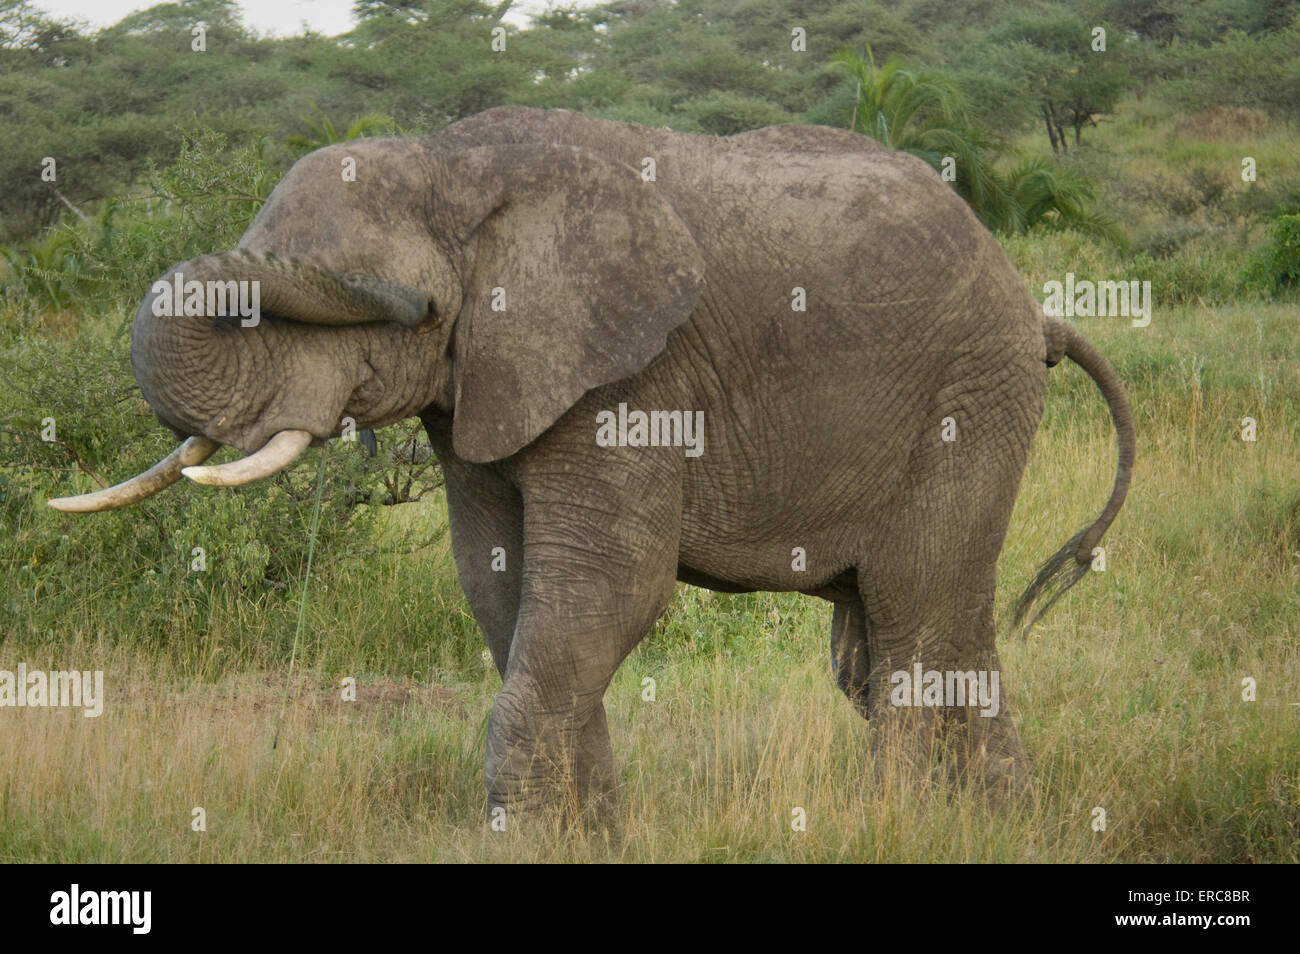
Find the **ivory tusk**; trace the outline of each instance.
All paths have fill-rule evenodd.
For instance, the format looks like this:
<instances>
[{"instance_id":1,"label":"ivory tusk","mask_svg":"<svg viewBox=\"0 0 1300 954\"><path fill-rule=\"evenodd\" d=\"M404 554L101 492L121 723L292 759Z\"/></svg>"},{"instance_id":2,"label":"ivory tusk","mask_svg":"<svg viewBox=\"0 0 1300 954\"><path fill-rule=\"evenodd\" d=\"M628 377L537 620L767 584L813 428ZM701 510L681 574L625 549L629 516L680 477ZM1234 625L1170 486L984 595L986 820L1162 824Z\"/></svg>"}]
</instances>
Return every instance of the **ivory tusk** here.
<instances>
[{"instance_id":1,"label":"ivory tusk","mask_svg":"<svg viewBox=\"0 0 1300 954\"><path fill-rule=\"evenodd\" d=\"M271 475L294 461L309 445L312 439L311 433L303 430L286 430L275 433L257 452L232 462L214 466L186 466L180 471L184 476L200 484L216 486L238 486Z\"/></svg>"},{"instance_id":2,"label":"ivory tusk","mask_svg":"<svg viewBox=\"0 0 1300 954\"><path fill-rule=\"evenodd\" d=\"M92 512L114 509L137 502L169 486L179 480L184 468L202 463L219 448L220 444L205 437L193 436L184 441L168 456L144 472L106 489L76 496L50 499L48 505L62 512Z\"/></svg>"}]
</instances>

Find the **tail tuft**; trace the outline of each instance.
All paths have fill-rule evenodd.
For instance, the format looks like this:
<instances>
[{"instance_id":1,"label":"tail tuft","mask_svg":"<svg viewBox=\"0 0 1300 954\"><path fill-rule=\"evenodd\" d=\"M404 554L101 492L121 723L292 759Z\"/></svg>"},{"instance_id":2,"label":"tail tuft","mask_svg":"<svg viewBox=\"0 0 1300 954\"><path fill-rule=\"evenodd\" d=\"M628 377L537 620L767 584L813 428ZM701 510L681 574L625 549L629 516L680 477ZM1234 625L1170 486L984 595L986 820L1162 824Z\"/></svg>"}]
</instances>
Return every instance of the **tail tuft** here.
<instances>
[{"instance_id":1,"label":"tail tuft","mask_svg":"<svg viewBox=\"0 0 1300 954\"><path fill-rule=\"evenodd\" d=\"M1022 633L1034 625L1054 604L1057 600L1087 573L1090 563L1080 561L1078 557L1080 543L1091 527L1077 533L1045 563L1017 601L1012 627L1020 629ZM1021 623L1025 616L1047 590L1052 593L1022 628Z\"/></svg>"},{"instance_id":2,"label":"tail tuft","mask_svg":"<svg viewBox=\"0 0 1300 954\"><path fill-rule=\"evenodd\" d=\"M1089 568L1093 549L1116 517L1125 500L1133 469L1135 454L1135 431L1131 408L1118 377L1109 363L1073 327L1059 319L1048 317L1044 325L1046 361L1049 365L1067 356L1090 376L1107 401L1115 428L1118 452L1115 482L1110 496L1101 514L1093 523L1076 534L1044 564L1018 601L1015 610L1013 627L1020 627L1022 620L1046 592L1051 594L1024 628L1031 626L1067 591L1085 575Z\"/></svg>"}]
</instances>

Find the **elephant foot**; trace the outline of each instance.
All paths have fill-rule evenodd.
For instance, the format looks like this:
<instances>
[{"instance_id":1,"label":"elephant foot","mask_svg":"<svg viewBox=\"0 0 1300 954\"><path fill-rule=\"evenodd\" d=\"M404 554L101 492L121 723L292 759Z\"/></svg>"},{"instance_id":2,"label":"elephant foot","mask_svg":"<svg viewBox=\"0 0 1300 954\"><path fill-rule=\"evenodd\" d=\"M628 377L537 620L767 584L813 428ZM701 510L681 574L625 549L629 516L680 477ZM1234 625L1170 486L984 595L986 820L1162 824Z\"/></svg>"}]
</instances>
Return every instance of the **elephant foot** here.
<instances>
[{"instance_id":1,"label":"elephant foot","mask_svg":"<svg viewBox=\"0 0 1300 954\"><path fill-rule=\"evenodd\" d=\"M969 737L959 731L954 731L952 743L945 747L943 762L947 782L954 794L961 791L992 808L1012 807L1022 799L1033 795L1033 787L1030 760L1022 753L1017 756L1004 751L973 746Z\"/></svg>"},{"instance_id":2,"label":"elephant foot","mask_svg":"<svg viewBox=\"0 0 1300 954\"><path fill-rule=\"evenodd\" d=\"M984 774L983 790L990 804L1001 806L1010 806L1033 795L1033 787L1031 775L1027 760L1019 760L1008 756L986 759Z\"/></svg>"},{"instance_id":3,"label":"elephant foot","mask_svg":"<svg viewBox=\"0 0 1300 954\"><path fill-rule=\"evenodd\" d=\"M530 720L527 733L508 733L511 699L499 696L489 726L486 766L489 820L502 827L541 827L583 833L615 833L618 828L618 788L603 706L598 706L576 738L563 730L564 720L557 717Z\"/></svg>"},{"instance_id":4,"label":"elephant foot","mask_svg":"<svg viewBox=\"0 0 1300 954\"><path fill-rule=\"evenodd\" d=\"M935 710L878 710L873 714L869 769L878 790L893 793L934 784L947 784L954 792L964 788L992 806L1008 806L1033 793L1031 763L1009 716L1002 714L990 721L974 713L936 714Z\"/></svg>"},{"instance_id":5,"label":"elephant foot","mask_svg":"<svg viewBox=\"0 0 1300 954\"><path fill-rule=\"evenodd\" d=\"M499 786L491 786L488 802L488 822L493 831L530 831L554 834L574 834L616 842L623 838L622 821L618 811L617 790L612 786L597 792L580 793L578 788L555 777L544 786L522 787L504 798Z\"/></svg>"},{"instance_id":6,"label":"elephant foot","mask_svg":"<svg viewBox=\"0 0 1300 954\"><path fill-rule=\"evenodd\" d=\"M991 719L969 711L955 721L951 728L955 743L952 764L958 781L966 781L992 805L1006 806L1032 793L1032 764L1009 714L1004 711Z\"/></svg>"}]
</instances>

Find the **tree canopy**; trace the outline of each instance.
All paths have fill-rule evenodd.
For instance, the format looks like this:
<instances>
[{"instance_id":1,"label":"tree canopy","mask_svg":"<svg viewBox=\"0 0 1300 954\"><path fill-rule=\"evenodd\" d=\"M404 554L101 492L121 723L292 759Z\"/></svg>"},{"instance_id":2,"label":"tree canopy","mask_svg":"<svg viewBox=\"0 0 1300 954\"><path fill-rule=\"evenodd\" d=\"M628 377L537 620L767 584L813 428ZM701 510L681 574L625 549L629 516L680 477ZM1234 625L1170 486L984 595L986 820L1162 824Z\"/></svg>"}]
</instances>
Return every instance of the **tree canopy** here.
<instances>
[{"instance_id":1,"label":"tree canopy","mask_svg":"<svg viewBox=\"0 0 1300 954\"><path fill-rule=\"evenodd\" d=\"M53 17L28 0L0 0L0 113L8 134L0 151L0 243L28 239L73 210L88 216L94 203L139 187L152 167L175 160L184 130L198 120L239 149L265 138L267 163L281 170L307 146L345 135L352 126L420 133L504 103L575 109L612 118L722 135L785 121L851 126L860 100L859 76L831 65L843 53L871 52L896 84L914 85L891 109L916 96L916 113L886 137L905 135L929 151L988 150L984 137L1007 138L1037 128L1055 151L1075 150L1128 89L1142 95L1154 83L1180 103L1251 107L1285 117L1300 114L1300 20L1296 0L1114 0L1085 7L1054 0L906 0L619 0L588 9L555 4L523 30L501 19L510 3L479 0L357 0L355 29L340 36L262 37L247 29L233 0L184 0L156 5L99 31ZM931 109L945 109L939 89L961 93L963 139L933 123ZM972 163L958 190L975 201L989 183ZM1092 48L1096 29L1105 30L1106 50Z\"/></svg>"}]
</instances>

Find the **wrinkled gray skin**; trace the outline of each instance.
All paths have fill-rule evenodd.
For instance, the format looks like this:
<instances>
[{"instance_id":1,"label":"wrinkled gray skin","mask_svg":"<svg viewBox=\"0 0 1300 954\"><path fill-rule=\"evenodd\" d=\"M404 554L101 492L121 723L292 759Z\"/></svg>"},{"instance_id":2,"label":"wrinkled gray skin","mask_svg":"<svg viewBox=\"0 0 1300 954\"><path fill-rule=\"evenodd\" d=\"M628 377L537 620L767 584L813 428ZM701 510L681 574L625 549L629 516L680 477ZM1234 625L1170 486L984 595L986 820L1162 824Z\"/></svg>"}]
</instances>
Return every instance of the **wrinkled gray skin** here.
<instances>
[{"instance_id":1,"label":"wrinkled gray skin","mask_svg":"<svg viewBox=\"0 0 1300 954\"><path fill-rule=\"evenodd\" d=\"M897 669L998 670L992 610L995 566L1043 404L1047 366L1068 354L1094 375L1115 412L1122 454L1115 494L1101 519L1057 553L1025 598L1073 581L1120 505L1132 462L1132 422L1111 368L1065 323L1045 319L998 245L957 195L920 161L843 130L785 125L719 140L568 114L506 107L468 118L429 138L351 141L314 152L293 166L233 252L178 265L187 278L260 278L264 320L254 329L205 318L155 319L147 297L134 324L131 360L144 394L165 425L253 453L279 430L306 429L319 441L338 436L344 416L374 428L419 414L445 470L453 549L459 577L504 682L490 714L486 762L489 803L515 812L611 794L616 780L602 697L615 670L664 610L677 580L725 591L800 591L833 601L832 657L838 684L871 724L876 768L893 748L918 761L939 750L949 770L1006 791L1025 787L1030 766L1004 699L994 719L973 708L909 709L889 705L890 673ZM704 454L688 459L681 448L598 447L596 414L624 402L632 409L704 411ZM807 311L791 310L794 287L806 288ZM356 159L356 182L339 175L344 157ZM505 549L506 571L492 572L493 548ZM957 441L941 440L943 419L956 421ZM655 159L655 181L642 180L643 156ZM491 308L495 287L505 289L505 311ZM793 548L806 552L806 570L794 570Z\"/></svg>"}]
</instances>

